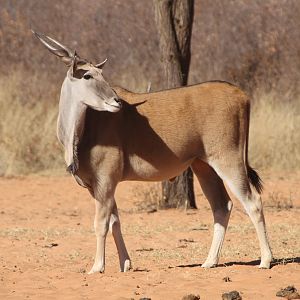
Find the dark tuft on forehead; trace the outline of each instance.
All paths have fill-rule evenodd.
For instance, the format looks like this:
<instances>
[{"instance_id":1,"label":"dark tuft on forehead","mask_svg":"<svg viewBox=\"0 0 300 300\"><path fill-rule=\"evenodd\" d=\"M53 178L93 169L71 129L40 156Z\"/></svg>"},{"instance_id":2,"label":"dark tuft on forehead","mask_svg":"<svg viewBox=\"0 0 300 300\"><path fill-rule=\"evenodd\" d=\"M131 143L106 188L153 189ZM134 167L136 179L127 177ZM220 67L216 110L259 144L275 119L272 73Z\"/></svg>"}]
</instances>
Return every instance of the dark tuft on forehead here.
<instances>
[{"instance_id":1,"label":"dark tuft on forehead","mask_svg":"<svg viewBox=\"0 0 300 300\"><path fill-rule=\"evenodd\" d=\"M83 69L79 68L78 67L75 71L74 73L73 71L73 77L78 78L76 79L81 79L88 70Z\"/></svg>"},{"instance_id":2,"label":"dark tuft on forehead","mask_svg":"<svg viewBox=\"0 0 300 300\"><path fill-rule=\"evenodd\" d=\"M84 75L90 68L90 64L87 60L79 58L76 62L76 68L73 72L73 77L78 78L76 79L81 79Z\"/></svg>"}]
</instances>

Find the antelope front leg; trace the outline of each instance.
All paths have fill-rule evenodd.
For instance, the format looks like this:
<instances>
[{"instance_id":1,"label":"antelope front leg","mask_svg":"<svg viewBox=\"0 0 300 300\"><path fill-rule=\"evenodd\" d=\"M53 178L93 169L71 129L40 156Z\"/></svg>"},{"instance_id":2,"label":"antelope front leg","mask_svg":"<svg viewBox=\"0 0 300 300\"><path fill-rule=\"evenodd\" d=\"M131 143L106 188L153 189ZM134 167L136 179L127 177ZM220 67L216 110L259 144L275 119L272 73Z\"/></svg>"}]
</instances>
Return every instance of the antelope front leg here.
<instances>
[{"instance_id":1,"label":"antelope front leg","mask_svg":"<svg viewBox=\"0 0 300 300\"><path fill-rule=\"evenodd\" d=\"M121 231L121 226L118 214L116 203L114 204L113 213L111 214L110 223L110 229L112 233L117 249L119 257L120 267L120 271L122 272L126 272L130 270L131 268L131 262L127 251Z\"/></svg>"},{"instance_id":2,"label":"antelope front leg","mask_svg":"<svg viewBox=\"0 0 300 300\"><path fill-rule=\"evenodd\" d=\"M90 274L98 272L103 273L105 268L105 246L106 238L109 227L109 222L112 208L113 200L107 199L101 199L101 201L95 199L95 209L96 207L95 213L94 226L97 242L97 246L94 265L88 274Z\"/></svg>"}]
</instances>

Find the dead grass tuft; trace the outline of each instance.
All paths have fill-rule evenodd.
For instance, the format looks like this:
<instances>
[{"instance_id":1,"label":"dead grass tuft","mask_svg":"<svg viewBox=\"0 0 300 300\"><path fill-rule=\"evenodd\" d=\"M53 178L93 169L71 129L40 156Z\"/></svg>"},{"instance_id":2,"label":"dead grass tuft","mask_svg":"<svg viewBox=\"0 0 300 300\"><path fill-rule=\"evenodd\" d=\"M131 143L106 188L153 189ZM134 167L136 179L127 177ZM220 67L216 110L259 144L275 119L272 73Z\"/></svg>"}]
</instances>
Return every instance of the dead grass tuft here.
<instances>
[{"instance_id":1,"label":"dead grass tuft","mask_svg":"<svg viewBox=\"0 0 300 300\"><path fill-rule=\"evenodd\" d=\"M291 191L288 197L283 194L285 193L277 192L274 191L269 193L267 198L264 202L264 206L267 207L274 208L279 211L282 210L289 210L293 208L294 208L294 206L292 198L292 194Z\"/></svg>"},{"instance_id":2,"label":"dead grass tuft","mask_svg":"<svg viewBox=\"0 0 300 300\"><path fill-rule=\"evenodd\" d=\"M133 193L134 193L134 197L139 200L135 202L135 204L137 211L142 212L147 211L147 212L151 211L155 211L158 208L159 202L162 196L161 193L161 183L159 183L153 182L155 183L150 183L145 187L141 189L141 188L136 189Z\"/></svg>"}]
</instances>

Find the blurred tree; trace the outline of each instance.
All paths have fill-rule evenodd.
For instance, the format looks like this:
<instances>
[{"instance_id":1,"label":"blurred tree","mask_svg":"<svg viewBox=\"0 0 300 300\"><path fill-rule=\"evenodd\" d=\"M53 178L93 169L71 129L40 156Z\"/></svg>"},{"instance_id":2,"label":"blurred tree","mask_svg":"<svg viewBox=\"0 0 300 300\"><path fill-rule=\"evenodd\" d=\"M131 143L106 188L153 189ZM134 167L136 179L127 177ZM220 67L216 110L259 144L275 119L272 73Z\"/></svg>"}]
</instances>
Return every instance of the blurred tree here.
<instances>
[{"instance_id":1,"label":"blurred tree","mask_svg":"<svg viewBox=\"0 0 300 300\"><path fill-rule=\"evenodd\" d=\"M173 88L186 85L188 80L191 54L190 48L192 28L194 12L194 0L154 0L156 24L159 35L159 43L165 76L165 80L161 88ZM162 183L162 198L159 204L161 208L177 207L196 208L193 184L193 174L190 168L181 175L175 178L172 182L166 181Z\"/></svg>"}]
</instances>

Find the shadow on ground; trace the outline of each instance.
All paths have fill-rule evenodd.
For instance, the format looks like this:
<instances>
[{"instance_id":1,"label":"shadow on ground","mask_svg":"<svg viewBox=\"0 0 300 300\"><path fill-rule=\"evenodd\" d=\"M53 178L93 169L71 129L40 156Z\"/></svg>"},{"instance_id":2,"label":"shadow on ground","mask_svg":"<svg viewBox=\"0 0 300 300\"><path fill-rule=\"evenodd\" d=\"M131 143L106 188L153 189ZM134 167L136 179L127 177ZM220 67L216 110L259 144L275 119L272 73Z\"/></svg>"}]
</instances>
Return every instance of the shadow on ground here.
<instances>
[{"instance_id":1,"label":"shadow on ground","mask_svg":"<svg viewBox=\"0 0 300 300\"><path fill-rule=\"evenodd\" d=\"M300 263L300 257L294 257L292 258L285 258L273 259L273 261L271 263L271 268L278 265L284 265L292 263ZM230 262L222 264L220 264L216 267L226 267L236 265L242 265L251 266L255 266L260 264L260 260L254 260L252 261L245 262L243 261L238 261ZM187 264L185 265L180 265L174 266L175 269L175 267L182 268L188 268L201 267L201 264ZM173 268L174 267L169 267L169 268Z\"/></svg>"}]
</instances>

